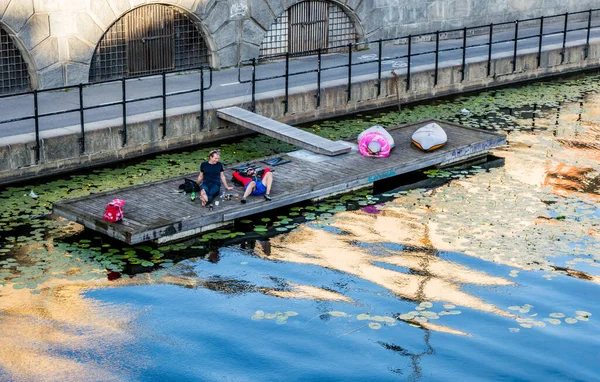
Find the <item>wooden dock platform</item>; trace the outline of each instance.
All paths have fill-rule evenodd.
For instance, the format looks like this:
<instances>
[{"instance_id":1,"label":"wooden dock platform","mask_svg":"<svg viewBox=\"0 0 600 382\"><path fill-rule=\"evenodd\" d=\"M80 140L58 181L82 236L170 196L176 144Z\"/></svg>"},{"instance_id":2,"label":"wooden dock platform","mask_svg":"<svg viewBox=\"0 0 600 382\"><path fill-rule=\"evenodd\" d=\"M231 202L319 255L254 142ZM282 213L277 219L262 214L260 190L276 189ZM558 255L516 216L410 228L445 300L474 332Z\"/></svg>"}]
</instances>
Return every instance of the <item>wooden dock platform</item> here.
<instances>
[{"instance_id":1,"label":"wooden dock platform","mask_svg":"<svg viewBox=\"0 0 600 382\"><path fill-rule=\"evenodd\" d=\"M222 119L277 139L314 152L330 156L334 156L344 154L349 152L351 148L339 142L335 142L303 130L274 120L237 107L229 107L217 111L217 116Z\"/></svg>"},{"instance_id":2,"label":"wooden dock platform","mask_svg":"<svg viewBox=\"0 0 600 382\"><path fill-rule=\"evenodd\" d=\"M222 201L212 210L202 207L197 199L194 203L186 195L173 193L183 181L184 176L58 202L54 204L54 213L82 224L86 227L131 244L149 241L166 242L177 240L232 223L236 219L260 213L309 199L325 197L362 186L369 186L377 181L421 169L461 162L472 157L485 155L490 148L505 144L505 135L468 128L441 121L436 121L447 133L448 143L439 150L427 153L421 151L410 143L412 132L433 120L399 126L389 131L397 144L388 158L367 158L359 155L355 141L339 142L352 150L348 153L332 157L301 150L289 153L280 157L292 161L274 168L274 183L271 194L273 201L266 201L261 197L250 197L247 204L242 204L237 200ZM114 198L126 200L123 222L108 223L102 219L106 204ZM242 195L242 187L236 187L233 192ZM226 176L230 179L231 169L226 167ZM186 177L196 179L197 172Z\"/></svg>"}]
</instances>

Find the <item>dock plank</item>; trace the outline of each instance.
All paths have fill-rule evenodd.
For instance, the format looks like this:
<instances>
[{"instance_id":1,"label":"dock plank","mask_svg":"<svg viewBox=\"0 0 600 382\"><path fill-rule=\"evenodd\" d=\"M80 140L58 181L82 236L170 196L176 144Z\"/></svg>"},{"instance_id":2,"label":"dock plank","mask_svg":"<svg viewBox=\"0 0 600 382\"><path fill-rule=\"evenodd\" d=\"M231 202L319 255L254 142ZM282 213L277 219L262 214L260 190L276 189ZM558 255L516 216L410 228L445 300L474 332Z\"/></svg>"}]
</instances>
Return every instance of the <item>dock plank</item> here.
<instances>
[{"instance_id":1,"label":"dock plank","mask_svg":"<svg viewBox=\"0 0 600 382\"><path fill-rule=\"evenodd\" d=\"M448 134L448 143L440 149L429 153L422 152L409 142L414 130L432 121L422 121L388 129L397 144L388 158L374 158L362 157L357 151L355 142L337 142L350 150L346 155L329 156L305 150L300 150L279 156L292 162L274 167L274 183L271 194L274 200L267 202L261 197L249 197L247 204L242 204L237 200L223 200L212 210L201 207L199 200L192 202L187 194L174 193L185 178L195 178L197 173L116 190L58 202L54 204L54 213L78 222L89 228L131 244L150 240L165 241L177 239L226 224L236 219L260 213L309 199L326 197L354 187L368 186L379 180L417 170L460 161L473 155L483 155L489 149L505 143L505 136L485 131L466 128L462 126L436 120ZM102 219L105 205L114 198L126 199L124 220L118 223L108 223ZM233 193L241 197L243 190L241 186L235 186ZM230 180L232 169L226 167L226 175ZM270 167L257 161L256 165Z\"/></svg>"}]
</instances>

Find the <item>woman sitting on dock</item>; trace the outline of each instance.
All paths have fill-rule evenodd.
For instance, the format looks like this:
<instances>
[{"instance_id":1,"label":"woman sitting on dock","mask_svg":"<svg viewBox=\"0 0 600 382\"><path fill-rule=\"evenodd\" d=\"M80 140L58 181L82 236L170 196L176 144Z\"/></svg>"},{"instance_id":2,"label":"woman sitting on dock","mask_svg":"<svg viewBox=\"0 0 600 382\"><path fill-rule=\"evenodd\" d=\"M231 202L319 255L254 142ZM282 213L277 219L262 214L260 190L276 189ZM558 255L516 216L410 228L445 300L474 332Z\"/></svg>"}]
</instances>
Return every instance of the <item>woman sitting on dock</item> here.
<instances>
[{"instance_id":1,"label":"woman sitting on dock","mask_svg":"<svg viewBox=\"0 0 600 382\"><path fill-rule=\"evenodd\" d=\"M222 183L226 190L231 190L233 187L228 186L224 173L223 163L219 162L220 156L218 150L214 150L209 153L209 159L201 164L200 168L200 172L197 180L197 184L200 185L200 198L203 207L211 203L214 198L219 194L220 188L220 183Z\"/></svg>"},{"instance_id":2,"label":"woman sitting on dock","mask_svg":"<svg viewBox=\"0 0 600 382\"><path fill-rule=\"evenodd\" d=\"M246 198L251 195L254 196L258 196L263 195L267 201L271 201L270 193L273 177L272 173L269 168L265 168L261 178L254 168L249 167L243 176L239 171L233 171L232 176L242 183L245 189L244 195L240 201L244 204L246 203Z\"/></svg>"}]
</instances>

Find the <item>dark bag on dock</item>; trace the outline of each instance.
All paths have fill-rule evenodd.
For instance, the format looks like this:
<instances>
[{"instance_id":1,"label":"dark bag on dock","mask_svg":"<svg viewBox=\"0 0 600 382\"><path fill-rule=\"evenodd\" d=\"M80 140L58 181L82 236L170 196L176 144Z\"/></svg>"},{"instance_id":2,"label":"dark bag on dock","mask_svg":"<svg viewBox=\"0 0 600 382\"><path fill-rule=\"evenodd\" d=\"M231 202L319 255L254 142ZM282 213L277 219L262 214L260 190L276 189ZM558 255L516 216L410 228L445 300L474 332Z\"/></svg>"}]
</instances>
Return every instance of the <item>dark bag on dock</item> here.
<instances>
[{"instance_id":1,"label":"dark bag on dock","mask_svg":"<svg viewBox=\"0 0 600 382\"><path fill-rule=\"evenodd\" d=\"M199 185L193 180L188 178L184 178L184 183L179 186L179 189L182 189L186 193L198 192L200 189Z\"/></svg>"}]
</instances>

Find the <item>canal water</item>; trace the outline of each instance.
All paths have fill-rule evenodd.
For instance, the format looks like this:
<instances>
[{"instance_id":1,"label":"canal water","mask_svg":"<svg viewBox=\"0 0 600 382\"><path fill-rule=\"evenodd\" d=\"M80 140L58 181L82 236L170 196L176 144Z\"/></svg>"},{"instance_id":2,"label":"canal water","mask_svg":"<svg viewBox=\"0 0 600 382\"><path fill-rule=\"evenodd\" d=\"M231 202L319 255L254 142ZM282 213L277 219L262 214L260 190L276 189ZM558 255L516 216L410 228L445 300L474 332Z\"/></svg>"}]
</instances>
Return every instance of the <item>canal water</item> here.
<instances>
[{"instance_id":1,"label":"canal water","mask_svg":"<svg viewBox=\"0 0 600 382\"><path fill-rule=\"evenodd\" d=\"M106 168L40 183L10 187L0 190L0 381L122 381L391 380L427 381L454 380L591 381L600 379L600 146L600 76L591 75L492 91L390 111L309 125L307 129L333 139L352 136L373 123L386 126L434 117L507 134L508 145L494 150L495 165L427 171L414 175L418 183L378 193L367 190L240 221L233 228L210 233L187 242L164 246L144 245L129 247L49 214L53 201L192 172L211 147L191 152L166 154L116 168ZM253 137L220 146L224 162L234 163L294 148L263 137Z\"/></svg>"}]
</instances>

